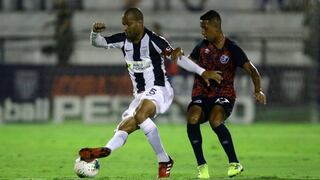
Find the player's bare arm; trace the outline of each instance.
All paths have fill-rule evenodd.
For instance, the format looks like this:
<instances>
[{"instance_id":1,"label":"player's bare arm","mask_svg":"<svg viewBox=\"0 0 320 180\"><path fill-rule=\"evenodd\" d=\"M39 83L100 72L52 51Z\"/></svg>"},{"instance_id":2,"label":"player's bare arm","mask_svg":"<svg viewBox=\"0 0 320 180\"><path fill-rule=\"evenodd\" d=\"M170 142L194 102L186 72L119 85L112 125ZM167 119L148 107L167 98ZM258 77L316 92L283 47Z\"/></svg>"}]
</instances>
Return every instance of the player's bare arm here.
<instances>
[{"instance_id":1,"label":"player's bare arm","mask_svg":"<svg viewBox=\"0 0 320 180\"><path fill-rule=\"evenodd\" d=\"M255 90L255 97L257 101L263 104L266 104L266 97L264 93L263 92L261 85L261 77L258 71L254 65L249 61L250 62L246 62L243 66L244 70L249 74L253 82Z\"/></svg>"}]
</instances>

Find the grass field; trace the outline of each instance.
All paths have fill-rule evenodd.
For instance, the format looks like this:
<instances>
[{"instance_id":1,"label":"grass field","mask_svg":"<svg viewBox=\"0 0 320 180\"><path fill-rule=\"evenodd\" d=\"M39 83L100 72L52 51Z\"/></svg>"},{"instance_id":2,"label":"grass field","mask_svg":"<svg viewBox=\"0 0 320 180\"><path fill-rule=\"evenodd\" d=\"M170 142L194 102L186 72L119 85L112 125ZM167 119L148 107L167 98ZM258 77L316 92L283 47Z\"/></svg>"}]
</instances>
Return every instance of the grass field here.
<instances>
[{"instance_id":1,"label":"grass field","mask_svg":"<svg viewBox=\"0 0 320 180\"><path fill-rule=\"evenodd\" d=\"M11 125L0 125L0 179L16 179L20 178L33 179L77 179L73 171L73 167L79 148L86 146L103 146L113 134L114 124L103 124L89 125L68 122L64 124L56 125L52 124L24 125L19 124ZM320 125L308 124L262 124L246 125L228 125L233 137L238 156L245 168L244 174L234 179L320 179ZM101 169L97 177L99 179L156 179L157 169L156 157L142 132L138 131L130 136L125 146L113 153L110 157L100 160ZM196 162L186 135L185 126L176 124L160 124L159 128L162 139L167 151L175 161L171 179L196 179ZM207 124L202 126L205 156L209 164L211 179L230 179L226 176L227 166L227 159L215 135Z\"/></svg>"}]
</instances>

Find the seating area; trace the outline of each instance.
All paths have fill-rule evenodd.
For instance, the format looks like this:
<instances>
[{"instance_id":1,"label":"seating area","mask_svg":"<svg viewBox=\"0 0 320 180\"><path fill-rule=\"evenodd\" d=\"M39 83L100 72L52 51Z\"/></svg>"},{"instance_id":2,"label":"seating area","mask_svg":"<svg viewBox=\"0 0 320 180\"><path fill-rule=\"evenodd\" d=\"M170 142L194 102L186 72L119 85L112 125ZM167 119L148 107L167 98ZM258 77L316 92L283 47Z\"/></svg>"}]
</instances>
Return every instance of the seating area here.
<instances>
[{"instance_id":1,"label":"seating area","mask_svg":"<svg viewBox=\"0 0 320 180\"><path fill-rule=\"evenodd\" d=\"M225 33L237 41L244 49L252 60L258 64L263 62L266 63L306 65L310 65L311 61L303 53L303 40L307 35L307 29L303 26L304 16L304 12L290 11L277 11L275 3L270 5L270 11L259 11L259 1L255 0L242 0L241 3L237 0L206 0L203 9L189 10L183 0L170 0L170 10L164 8L164 4L159 5L159 8L155 12L154 1L150 0L140 0L139 6L144 13L146 27L152 29L153 23L158 23L162 26L162 30L172 42L172 46L181 46L188 54L201 38L199 24L199 18L202 13L209 9L214 9L221 13L223 22L222 26ZM55 56L45 56L40 50L45 45L55 43L52 38L54 30L54 25L47 26L48 22L54 21L56 15L51 3L46 3L47 10L42 10L32 9L30 2L24 11L15 11L11 10L8 1L4 1L4 7L0 14L1 23L0 28L0 38L3 45L4 58L0 62L9 63L55 64ZM119 64L124 63L121 58L121 53L114 51L110 51L107 57L104 50L91 47L89 41L89 36L91 25L96 21L102 21L106 23L107 27L106 36L116 32L122 31L121 19L123 6L123 1L105 0L95 0L93 1L82 1L83 9L74 11L73 22L73 27L76 37L76 44L75 51L72 57L72 64ZM192 7L198 7L201 0L199 1L186 1L192 3ZM265 51L266 57L262 58Z\"/></svg>"}]
</instances>

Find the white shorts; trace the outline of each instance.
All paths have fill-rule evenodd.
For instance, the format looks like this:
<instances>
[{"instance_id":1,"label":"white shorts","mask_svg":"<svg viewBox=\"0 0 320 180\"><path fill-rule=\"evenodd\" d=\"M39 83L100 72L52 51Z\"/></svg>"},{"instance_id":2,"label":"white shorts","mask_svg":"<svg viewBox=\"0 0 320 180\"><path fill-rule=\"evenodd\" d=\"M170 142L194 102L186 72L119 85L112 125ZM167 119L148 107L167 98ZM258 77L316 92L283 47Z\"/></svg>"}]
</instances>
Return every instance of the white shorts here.
<instances>
[{"instance_id":1,"label":"white shorts","mask_svg":"<svg viewBox=\"0 0 320 180\"><path fill-rule=\"evenodd\" d=\"M173 89L170 84L171 83L166 82L165 86L154 86L147 89L144 92L137 94L133 100L130 104L128 109L123 112L122 117L123 120L128 118L129 117L133 117L137 107L138 107L142 100L145 99L151 100L155 105L156 107L156 116L157 114L161 114L167 111L172 103L174 95L173 90Z\"/></svg>"}]
</instances>

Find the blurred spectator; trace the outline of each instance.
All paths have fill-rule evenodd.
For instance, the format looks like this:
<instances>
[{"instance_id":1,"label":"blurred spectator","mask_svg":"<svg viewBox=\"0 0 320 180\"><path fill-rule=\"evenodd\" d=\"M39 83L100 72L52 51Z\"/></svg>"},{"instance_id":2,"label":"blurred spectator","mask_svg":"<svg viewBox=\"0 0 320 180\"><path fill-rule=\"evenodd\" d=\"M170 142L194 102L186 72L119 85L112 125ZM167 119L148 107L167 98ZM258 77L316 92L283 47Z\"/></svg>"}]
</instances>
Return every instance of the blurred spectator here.
<instances>
[{"instance_id":1,"label":"blurred spectator","mask_svg":"<svg viewBox=\"0 0 320 180\"><path fill-rule=\"evenodd\" d=\"M65 0L55 0L54 3L54 8L57 12L55 21L46 23L45 26L46 27L51 24L54 24L55 27L54 32L54 37L55 43L53 46L51 45L43 47L42 52L48 55L52 54L50 53L55 53L57 56L57 65L61 66L65 66L69 64L69 61L74 49L74 39L75 41L72 25L73 10L66 4Z\"/></svg>"},{"instance_id":2,"label":"blurred spectator","mask_svg":"<svg viewBox=\"0 0 320 180\"><path fill-rule=\"evenodd\" d=\"M129 8L136 7L138 7L140 3L140 0L123 0L123 9L125 10Z\"/></svg>"},{"instance_id":3,"label":"blurred spectator","mask_svg":"<svg viewBox=\"0 0 320 180\"><path fill-rule=\"evenodd\" d=\"M204 10L205 4L207 1L208 0L198 0L199 3L195 5L194 3L190 3L190 1L188 0L182 0L182 1L184 4L187 10L188 9L190 11L200 11ZM192 2L194 2L193 0Z\"/></svg>"},{"instance_id":4,"label":"blurred spectator","mask_svg":"<svg viewBox=\"0 0 320 180\"><path fill-rule=\"evenodd\" d=\"M170 11L171 9L171 5L170 0L154 0L153 6L153 10L156 11L158 11L162 9L166 11Z\"/></svg>"},{"instance_id":5,"label":"blurred spectator","mask_svg":"<svg viewBox=\"0 0 320 180\"><path fill-rule=\"evenodd\" d=\"M72 21L73 13L71 9L66 5L65 0L57 0L55 1L57 9L58 7L57 11L55 31L55 33L54 37L56 41L56 48L58 60L58 65L62 65L63 66L68 65L69 61L74 49L74 35L72 25Z\"/></svg>"}]
</instances>

